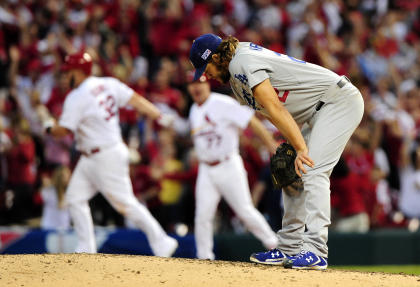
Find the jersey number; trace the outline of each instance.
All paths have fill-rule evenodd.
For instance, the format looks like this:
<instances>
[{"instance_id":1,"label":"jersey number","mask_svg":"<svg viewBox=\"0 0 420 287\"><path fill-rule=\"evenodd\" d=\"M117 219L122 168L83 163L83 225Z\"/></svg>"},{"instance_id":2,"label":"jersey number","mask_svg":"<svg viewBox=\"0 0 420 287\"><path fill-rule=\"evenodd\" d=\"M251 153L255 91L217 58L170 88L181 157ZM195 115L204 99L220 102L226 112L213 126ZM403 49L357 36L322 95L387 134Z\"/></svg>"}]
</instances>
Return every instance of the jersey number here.
<instances>
[{"instance_id":1,"label":"jersey number","mask_svg":"<svg viewBox=\"0 0 420 287\"><path fill-rule=\"evenodd\" d=\"M278 89L274 88L274 89L277 94L280 101L280 102L285 103L287 98L289 94L289 91L288 90L284 91L282 96L280 97L279 93L280 91Z\"/></svg>"},{"instance_id":2,"label":"jersey number","mask_svg":"<svg viewBox=\"0 0 420 287\"><path fill-rule=\"evenodd\" d=\"M116 102L114 98L110 95L108 95L105 100L101 100L99 103L100 106L103 107L107 114L108 115L104 118L108 121L114 116L117 114L116 106Z\"/></svg>"},{"instance_id":3,"label":"jersey number","mask_svg":"<svg viewBox=\"0 0 420 287\"><path fill-rule=\"evenodd\" d=\"M206 137L207 141L207 148L212 148L220 146L222 138L223 137L219 135L214 133Z\"/></svg>"},{"instance_id":4,"label":"jersey number","mask_svg":"<svg viewBox=\"0 0 420 287\"><path fill-rule=\"evenodd\" d=\"M294 57L287 55L286 56L293 61L300 63L306 64L306 61L294 58ZM273 52L279 56L283 56L283 54L277 52Z\"/></svg>"}]
</instances>

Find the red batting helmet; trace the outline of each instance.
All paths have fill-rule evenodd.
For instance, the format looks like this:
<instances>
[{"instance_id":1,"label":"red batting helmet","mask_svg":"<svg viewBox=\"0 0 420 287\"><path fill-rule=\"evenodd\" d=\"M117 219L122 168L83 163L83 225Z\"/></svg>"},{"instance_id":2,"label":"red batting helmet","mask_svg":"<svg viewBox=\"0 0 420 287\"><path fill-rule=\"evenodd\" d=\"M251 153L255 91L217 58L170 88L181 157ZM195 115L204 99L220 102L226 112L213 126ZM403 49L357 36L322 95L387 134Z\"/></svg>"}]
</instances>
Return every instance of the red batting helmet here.
<instances>
[{"instance_id":1,"label":"red batting helmet","mask_svg":"<svg viewBox=\"0 0 420 287\"><path fill-rule=\"evenodd\" d=\"M92 66L92 59L90 55L88 53L84 52L81 52L72 54L66 56L62 68L63 71L67 71L73 69L79 69L83 71L86 75L90 75L91 74Z\"/></svg>"}]
</instances>

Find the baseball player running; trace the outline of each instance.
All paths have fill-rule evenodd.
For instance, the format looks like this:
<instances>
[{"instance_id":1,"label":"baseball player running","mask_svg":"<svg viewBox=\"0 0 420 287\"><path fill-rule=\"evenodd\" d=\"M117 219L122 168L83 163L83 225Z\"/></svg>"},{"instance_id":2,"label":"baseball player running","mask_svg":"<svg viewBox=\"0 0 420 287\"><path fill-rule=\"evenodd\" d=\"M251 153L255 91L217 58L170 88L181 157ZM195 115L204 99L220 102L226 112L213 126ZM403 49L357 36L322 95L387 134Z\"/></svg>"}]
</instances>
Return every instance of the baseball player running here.
<instances>
[{"instance_id":1,"label":"baseball player running","mask_svg":"<svg viewBox=\"0 0 420 287\"><path fill-rule=\"evenodd\" d=\"M63 136L71 132L75 133L76 147L82 154L73 173L66 192L66 199L78 239L77 252L96 253L97 249L94 234L94 229L88 201L99 190L115 209L137 224L146 234L153 253L158 256L169 257L174 253L178 245L177 241L167 235L159 224L152 216L146 207L139 203L133 193L129 173L128 149L122 140L119 124L118 108L128 103L141 113L163 125L169 124L169 119L160 113L156 107L147 100L136 93L126 85L114 78L90 76L92 65L91 57L86 53L79 53L66 56L63 69L67 70L72 90L66 98L61 116L58 124L54 124L46 128L46 132L58 137Z\"/></svg>"},{"instance_id":2,"label":"baseball player running","mask_svg":"<svg viewBox=\"0 0 420 287\"><path fill-rule=\"evenodd\" d=\"M195 39L190 52L190 59L196 70L196 80L204 73L209 77L224 83L229 83L237 99L263 114L272 122L296 150L295 171L302 178L304 185L303 191L291 197L283 191L284 210L283 227L278 232L278 245L276 249L251 255L251 261L266 264L275 264L293 268L308 269L326 269L328 254L327 241L330 222L330 200L329 177L347 142L361 120L364 108L362 96L358 90L345 76L341 77L328 69L282 54L277 53L252 43L239 41L235 38L230 36L223 40L218 35L206 34ZM301 132L298 125L303 125Z\"/></svg>"},{"instance_id":3,"label":"baseball player running","mask_svg":"<svg viewBox=\"0 0 420 287\"><path fill-rule=\"evenodd\" d=\"M213 246L213 219L222 196L249 230L260 240L267 249L274 249L277 245L277 238L262 215L253 205L250 194L246 171L239 153L239 132L249 125L261 139L271 152L275 152L277 144L269 133L255 116L252 109L242 106L233 99L227 96L211 92L210 85L206 80L206 76L201 76L198 80L188 83L188 91L195 103L191 108L189 118L194 146L200 163L196 187L195 235L197 251L197 257L201 259L214 259Z\"/></svg>"}]
</instances>

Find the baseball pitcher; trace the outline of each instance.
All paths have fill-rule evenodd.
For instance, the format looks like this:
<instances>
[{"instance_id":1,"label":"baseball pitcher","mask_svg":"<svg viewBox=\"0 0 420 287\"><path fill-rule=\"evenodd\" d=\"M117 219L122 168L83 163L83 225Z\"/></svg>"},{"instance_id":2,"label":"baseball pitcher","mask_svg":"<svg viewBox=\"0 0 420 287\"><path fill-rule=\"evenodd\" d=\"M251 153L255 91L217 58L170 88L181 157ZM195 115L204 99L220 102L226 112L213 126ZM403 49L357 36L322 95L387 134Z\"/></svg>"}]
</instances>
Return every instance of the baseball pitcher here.
<instances>
[{"instance_id":1,"label":"baseball pitcher","mask_svg":"<svg viewBox=\"0 0 420 287\"><path fill-rule=\"evenodd\" d=\"M329 177L347 142L361 120L364 108L362 96L356 87L344 76L340 76L325 68L266 49L253 43L241 42L230 36L223 40L218 35L206 34L197 38L193 43L190 53L190 59L196 70L196 79L204 73L209 77L224 83L229 83L235 95L240 102L246 104L267 117L290 143L294 150L284 149L294 156L294 165L283 167L295 170L296 174L301 177L303 184L302 192L287 194L283 188L284 209L283 228L278 231L278 245L276 249L251 255L251 261L266 264L276 264L291 268L310 269L326 269L328 254L327 241L330 222L330 188ZM287 163L288 159L279 162ZM302 132L298 127L302 124Z\"/></svg>"}]
</instances>

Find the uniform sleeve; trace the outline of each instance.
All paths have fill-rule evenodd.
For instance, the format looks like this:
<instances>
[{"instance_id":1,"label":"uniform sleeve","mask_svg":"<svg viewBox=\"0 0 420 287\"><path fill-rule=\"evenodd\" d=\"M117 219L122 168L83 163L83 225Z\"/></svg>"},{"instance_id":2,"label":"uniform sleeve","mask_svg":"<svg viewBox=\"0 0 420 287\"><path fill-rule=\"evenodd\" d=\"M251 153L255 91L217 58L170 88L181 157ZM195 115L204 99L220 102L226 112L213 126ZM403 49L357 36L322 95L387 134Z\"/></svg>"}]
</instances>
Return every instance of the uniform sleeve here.
<instances>
[{"instance_id":1,"label":"uniform sleeve","mask_svg":"<svg viewBox=\"0 0 420 287\"><path fill-rule=\"evenodd\" d=\"M236 78L242 78L248 84L251 89L260 83L269 78L267 71L269 70L269 67L261 61L260 61L258 57L250 55L240 55L232 64L229 68L230 68L231 74Z\"/></svg>"},{"instance_id":2,"label":"uniform sleeve","mask_svg":"<svg viewBox=\"0 0 420 287\"><path fill-rule=\"evenodd\" d=\"M128 102L131 98L135 92L134 90L127 86L127 85L116 79L112 79L112 83L116 92L116 95L119 108L120 107L126 106Z\"/></svg>"},{"instance_id":3,"label":"uniform sleeve","mask_svg":"<svg viewBox=\"0 0 420 287\"><path fill-rule=\"evenodd\" d=\"M74 94L69 94L66 98L65 102L64 103L63 110L59 121L59 125L68 129L74 132L79 124L81 120L83 113L83 103L87 102L85 101L78 101L76 96L78 95Z\"/></svg>"},{"instance_id":4,"label":"uniform sleeve","mask_svg":"<svg viewBox=\"0 0 420 287\"><path fill-rule=\"evenodd\" d=\"M223 104L223 108L224 112L223 113L225 118L232 123L242 129L245 129L248 125L251 119L254 114L255 113L253 109L252 109L247 106L240 105L239 103L234 100L229 98L229 101L227 101Z\"/></svg>"}]
</instances>

